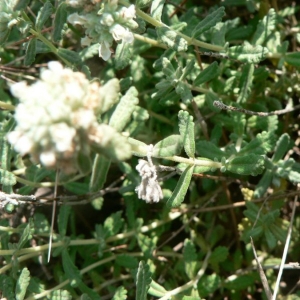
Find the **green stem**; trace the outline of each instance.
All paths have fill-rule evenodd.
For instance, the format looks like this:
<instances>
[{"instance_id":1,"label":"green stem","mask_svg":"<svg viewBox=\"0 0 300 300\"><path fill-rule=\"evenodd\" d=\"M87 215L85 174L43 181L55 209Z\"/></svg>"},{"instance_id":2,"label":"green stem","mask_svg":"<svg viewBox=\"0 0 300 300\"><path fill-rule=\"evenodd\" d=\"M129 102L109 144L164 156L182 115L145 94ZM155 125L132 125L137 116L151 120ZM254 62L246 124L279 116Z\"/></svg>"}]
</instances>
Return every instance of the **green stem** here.
<instances>
[{"instance_id":1,"label":"green stem","mask_svg":"<svg viewBox=\"0 0 300 300\"><path fill-rule=\"evenodd\" d=\"M35 29L31 29L28 31L38 39L44 43L44 44L50 48L51 52L52 52L62 60L67 66L71 68L72 66L72 64L67 60L60 56L59 56L57 48L48 40L50 39L45 38L40 32L33 30Z\"/></svg>"},{"instance_id":2,"label":"green stem","mask_svg":"<svg viewBox=\"0 0 300 300\"><path fill-rule=\"evenodd\" d=\"M187 41L188 45L192 45L207 49L209 50L218 52L225 51L224 47L203 42L200 41L196 39L190 37L184 34L174 30L170 28L165 24L155 19L149 15L145 13L138 8L136 8L136 12L137 16L138 16L147 22L155 27L166 27L176 32L176 34L180 36ZM119 0L119 3L127 7L131 4L126 1L122 0Z\"/></svg>"}]
</instances>

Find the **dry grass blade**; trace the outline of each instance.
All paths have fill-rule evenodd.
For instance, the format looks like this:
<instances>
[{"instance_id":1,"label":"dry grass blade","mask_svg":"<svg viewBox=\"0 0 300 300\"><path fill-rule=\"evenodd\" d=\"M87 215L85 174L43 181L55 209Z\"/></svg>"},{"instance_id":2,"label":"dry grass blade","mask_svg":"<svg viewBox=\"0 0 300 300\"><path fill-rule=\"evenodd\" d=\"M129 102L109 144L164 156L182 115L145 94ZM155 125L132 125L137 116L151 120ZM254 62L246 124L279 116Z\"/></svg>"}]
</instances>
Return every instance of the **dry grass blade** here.
<instances>
[{"instance_id":1,"label":"dry grass blade","mask_svg":"<svg viewBox=\"0 0 300 300\"><path fill-rule=\"evenodd\" d=\"M252 238L251 236L250 238L252 247L255 259L257 263L257 266L258 270L263 286L265 292L268 300L272 300L272 293L267 280L266 276L262 267L258 259L255 248Z\"/></svg>"}]
</instances>

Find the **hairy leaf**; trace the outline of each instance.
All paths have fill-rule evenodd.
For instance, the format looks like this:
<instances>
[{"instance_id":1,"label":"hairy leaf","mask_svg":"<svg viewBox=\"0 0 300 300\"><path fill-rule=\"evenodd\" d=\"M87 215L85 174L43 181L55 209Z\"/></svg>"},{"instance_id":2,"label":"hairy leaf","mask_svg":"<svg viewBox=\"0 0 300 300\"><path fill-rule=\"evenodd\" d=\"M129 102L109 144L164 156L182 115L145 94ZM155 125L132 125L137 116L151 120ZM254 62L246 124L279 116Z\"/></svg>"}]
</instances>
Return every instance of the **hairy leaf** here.
<instances>
[{"instance_id":1,"label":"hairy leaf","mask_svg":"<svg viewBox=\"0 0 300 300\"><path fill-rule=\"evenodd\" d=\"M66 3L62 2L61 2L57 8L56 10L54 19L53 24L53 29L52 38L54 42L59 42L62 37L62 32L67 20L67 9L66 11L67 6Z\"/></svg>"},{"instance_id":2,"label":"hairy leaf","mask_svg":"<svg viewBox=\"0 0 300 300\"><path fill-rule=\"evenodd\" d=\"M153 149L152 155L155 157L167 157L177 155L181 152L182 148L182 140L180 135L172 135L162 140L156 144L155 145Z\"/></svg>"},{"instance_id":3,"label":"hairy leaf","mask_svg":"<svg viewBox=\"0 0 300 300\"><path fill-rule=\"evenodd\" d=\"M223 7L219 7L219 8L208 15L202 20L198 23L198 24L194 29L191 36L196 38L201 34L206 31L210 29L214 26L219 22L220 22L225 14L225 8Z\"/></svg>"},{"instance_id":4,"label":"hairy leaf","mask_svg":"<svg viewBox=\"0 0 300 300\"><path fill-rule=\"evenodd\" d=\"M194 170L194 166L190 166L185 169L185 170L181 175L173 192L170 198L168 199L167 204L168 207L176 207L180 205L183 201L189 187L192 176Z\"/></svg>"},{"instance_id":5,"label":"hairy leaf","mask_svg":"<svg viewBox=\"0 0 300 300\"><path fill-rule=\"evenodd\" d=\"M193 117L189 115L190 114L186 111L181 110L178 114L179 122L179 130L183 143L184 148L186 153L189 157L194 158L195 156L195 143L194 130L194 126Z\"/></svg>"},{"instance_id":6,"label":"hairy leaf","mask_svg":"<svg viewBox=\"0 0 300 300\"><path fill-rule=\"evenodd\" d=\"M16 286L16 299L19 300L23 300L25 296L30 279L30 273L28 269L27 268L23 268L21 273L17 281Z\"/></svg>"},{"instance_id":7,"label":"hairy leaf","mask_svg":"<svg viewBox=\"0 0 300 300\"><path fill-rule=\"evenodd\" d=\"M135 299L146 300L147 300L147 294L151 281L151 274L149 268L149 266L143 261L142 260L139 264L139 265L136 276L136 295Z\"/></svg>"},{"instance_id":8,"label":"hairy leaf","mask_svg":"<svg viewBox=\"0 0 300 300\"><path fill-rule=\"evenodd\" d=\"M40 10L37 16L35 26L36 24L36 29L39 31L41 31L44 25L51 15L53 11L53 7L51 3L48 0Z\"/></svg>"},{"instance_id":9,"label":"hairy leaf","mask_svg":"<svg viewBox=\"0 0 300 300\"><path fill-rule=\"evenodd\" d=\"M211 80L219 75L218 68L218 63L215 61L202 71L201 72L196 78L193 83L194 86L199 86L202 84Z\"/></svg>"},{"instance_id":10,"label":"hairy leaf","mask_svg":"<svg viewBox=\"0 0 300 300\"><path fill-rule=\"evenodd\" d=\"M229 57L233 59L236 59L240 61L245 63L256 64L265 59L265 58L269 51L268 49L259 45L255 46L250 45L249 43L245 42L245 44L240 46L234 46L229 48L228 53Z\"/></svg>"},{"instance_id":11,"label":"hairy leaf","mask_svg":"<svg viewBox=\"0 0 300 300\"><path fill-rule=\"evenodd\" d=\"M179 35L174 31L166 27L157 27L156 29L158 37L162 40L161 41L169 47L176 51L180 52L181 51L186 51L187 49L187 41Z\"/></svg>"}]
</instances>

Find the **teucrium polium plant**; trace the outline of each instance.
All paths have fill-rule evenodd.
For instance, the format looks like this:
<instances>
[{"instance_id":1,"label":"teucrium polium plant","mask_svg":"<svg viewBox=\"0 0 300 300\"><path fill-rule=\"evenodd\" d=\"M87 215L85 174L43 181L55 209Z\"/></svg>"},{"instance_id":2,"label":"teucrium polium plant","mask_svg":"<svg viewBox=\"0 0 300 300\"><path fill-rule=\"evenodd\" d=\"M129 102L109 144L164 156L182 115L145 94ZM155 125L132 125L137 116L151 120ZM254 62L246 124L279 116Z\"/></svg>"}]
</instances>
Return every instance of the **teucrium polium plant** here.
<instances>
[{"instance_id":1,"label":"teucrium polium plant","mask_svg":"<svg viewBox=\"0 0 300 300\"><path fill-rule=\"evenodd\" d=\"M299 218L295 212L300 179L299 148L299 96L300 40L297 14L300 8L296 2L239 1L193 2L150 0L68 0L64 1L4 0L0 2L0 157L1 207L0 232L0 291L5 299L76 299L205 299L267 299L299 297L296 280L288 273L293 268L298 270ZM58 215L53 214L51 225L47 209L59 205ZM48 263L45 257L50 247L52 256Z\"/></svg>"}]
</instances>

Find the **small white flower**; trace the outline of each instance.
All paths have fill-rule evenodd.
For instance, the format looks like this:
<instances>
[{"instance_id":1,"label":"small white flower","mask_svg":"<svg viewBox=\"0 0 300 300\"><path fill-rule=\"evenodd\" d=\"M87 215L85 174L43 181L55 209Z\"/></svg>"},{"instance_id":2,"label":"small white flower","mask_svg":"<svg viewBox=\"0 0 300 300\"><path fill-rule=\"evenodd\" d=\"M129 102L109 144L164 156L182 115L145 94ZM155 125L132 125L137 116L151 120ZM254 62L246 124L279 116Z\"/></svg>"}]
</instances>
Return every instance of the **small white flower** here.
<instances>
[{"instance_id":1,"label":"small white flower","mask_svg":"<svg viewBox=\"0 0 300 300\"><path fill-rule=\"evenodd\" d=\"M126 20L133 20L131 19L136 18L136 12L135 7L133 4L131 5L127 8L126 7L122 7L120 11L120 15Z\"/></svg>"},{"instance_id":2,"label":"small white flower","mask_svg":"<svg viewBox=\"0 0 300 300\"><path fill-rule=\"evenodd\" d=\"M132 43L134 39L132 32L129 31L128 28L124 28L124 27L118 24L114 24L110 29L110 33L114 36L113 37L116 41L121 40L122 40L127 43Z\"/></svg>"},{"instance_id":3,"label":"small white flower","mask_svg":"<svg viewBox=\"0 0 300 300\"><path fill-rule=\"evenodd\" d=\"M100 24L101 22L101 24L109 27L113 25L114 21L114 20L113 16L109 13L104 13L101 18Z\"/></svg>"}]
</instances>

